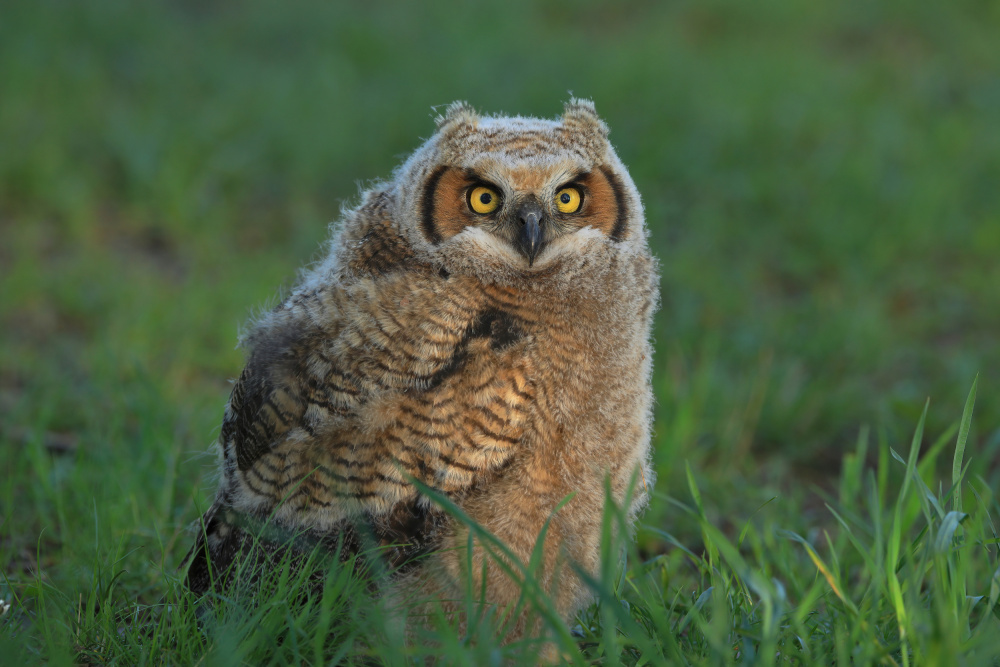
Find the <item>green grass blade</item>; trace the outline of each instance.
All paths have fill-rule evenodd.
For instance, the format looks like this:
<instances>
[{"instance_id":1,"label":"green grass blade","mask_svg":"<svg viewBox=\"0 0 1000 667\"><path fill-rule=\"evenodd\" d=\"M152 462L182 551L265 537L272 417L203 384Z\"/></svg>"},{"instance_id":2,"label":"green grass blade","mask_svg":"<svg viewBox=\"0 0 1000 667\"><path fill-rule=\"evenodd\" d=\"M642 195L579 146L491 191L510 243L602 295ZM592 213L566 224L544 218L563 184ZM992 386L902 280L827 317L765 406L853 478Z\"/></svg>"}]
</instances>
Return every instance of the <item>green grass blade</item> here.
<instances>
[{"instance_id":1,"label":"green grass blade","mask_svg":"<svg viewBox=\"0 0 1000 667\"><path fill-rule=\"evenodd\" d=\"M932 545L934 553L944 555L950 552L954 535L960 525L968 516L967 514L955 511L950 511L940 523Z\"/></svg>"},{"instance_id":2,"label":"green grass blade","mask_svg":"<svg viewBox=\"0 0 1000 667\"><path fill-rule=\"evenodd\" d=\"M955 511L962 512L961 482L963 478L963 459L972 420L978 383L978 374L977 374L968 395L964 408L955 450L952 468L953 506Z\"/></svg>"}]
</instances>

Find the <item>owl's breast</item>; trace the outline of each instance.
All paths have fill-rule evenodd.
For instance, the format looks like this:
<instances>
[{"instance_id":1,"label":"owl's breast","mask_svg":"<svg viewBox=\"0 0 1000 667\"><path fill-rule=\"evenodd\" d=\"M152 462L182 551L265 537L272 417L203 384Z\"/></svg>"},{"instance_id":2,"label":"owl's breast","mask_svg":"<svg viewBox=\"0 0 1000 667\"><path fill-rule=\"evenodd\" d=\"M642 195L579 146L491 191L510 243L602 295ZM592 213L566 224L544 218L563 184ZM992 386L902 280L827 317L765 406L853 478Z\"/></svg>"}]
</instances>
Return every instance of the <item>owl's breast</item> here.
<instances>
[{"instance_id":1,"label":"owl's breast","mask_svg":"<svg viewBox=\"0 0 1000 667\"><path fill-rule=\"evenodd\" d=\"M568 271L526 283L521 289L494 289L493 301L518 342L511 349L522 355L536 394L529 420L528 435L557 448L567 447L594 450L614 441L640 446L645 436L647 416L651 404L649 331L656 300L656 285L651 263L643 256L600 261L596 252Z\"/></svg>"}]
</instances>

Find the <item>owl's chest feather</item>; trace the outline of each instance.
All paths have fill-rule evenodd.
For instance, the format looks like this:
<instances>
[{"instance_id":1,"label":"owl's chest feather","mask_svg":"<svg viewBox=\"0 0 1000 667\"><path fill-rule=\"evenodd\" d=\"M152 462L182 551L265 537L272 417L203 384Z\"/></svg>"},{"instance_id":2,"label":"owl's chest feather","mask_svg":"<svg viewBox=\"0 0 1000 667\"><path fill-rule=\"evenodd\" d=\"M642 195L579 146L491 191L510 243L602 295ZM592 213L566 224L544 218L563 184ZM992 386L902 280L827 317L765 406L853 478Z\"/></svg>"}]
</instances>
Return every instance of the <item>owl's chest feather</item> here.
<instances>
[{"instance_id":1,"label":"owl's chest feather","mask_svg":"<svg viewBox=\"0 0 1000 667\"><path fill-rule=\"evenodd\" d=\"M635 283L619 279L605 282L596 287L586 281L562 281L527 290L513 299L508 295L506 311L501 311L492 321L491 348L497 352L510 351L505 363L514 363L519 357L530 371L529 379L538 392L531 422L539 430L603 428L608 415L639 410L649 391L647 365L650 352L647 332L653 296L649 290L633 289Z\"/></svg>"}]
</instances>

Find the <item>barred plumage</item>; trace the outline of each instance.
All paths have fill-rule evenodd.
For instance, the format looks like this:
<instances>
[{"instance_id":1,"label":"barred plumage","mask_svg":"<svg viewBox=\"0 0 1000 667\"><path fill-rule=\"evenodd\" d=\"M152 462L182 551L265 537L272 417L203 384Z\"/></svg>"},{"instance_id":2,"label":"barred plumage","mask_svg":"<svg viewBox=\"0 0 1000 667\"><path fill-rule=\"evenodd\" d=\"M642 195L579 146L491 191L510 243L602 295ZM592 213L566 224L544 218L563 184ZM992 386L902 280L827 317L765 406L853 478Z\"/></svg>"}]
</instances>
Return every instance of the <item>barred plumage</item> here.
<instances>
[{"instance_id":1,"label":"barred plumage","mask_svg":"<svg viewBox=\"0 0 1000 667\"><path fill-rule=\"evenodd\" d=\"M596 573L605 477L619 504L636 472L644 479L628 510L632 519L644 504L653 478L649 466L651 320L658 298L655 261L648 252L641 202L632 180L607 141L607 130L589 102L572 100L559 121L479 116L465 104L454 104L438 122L438 131L397 170L392 181L375 186L336 228L326 259L309 273L282 304L256 322L246 339L247 363L231 395L221 430L222 478L215 503L204 518L205 530L189 557L188 584L195 591L226 585L225 569L247 549L249 527L268 522L282 535L302 531L316 542L358 549L365 534L392 549L385 556L398 571L382 585L386 596L420 591L446 601L459 598L465 531L417 490L414 479L448 497L527 561L544 521L570 492L576 495L551 520L541 577L567 617L592 595L562 563L570 561ZM518 600L517 587L495 567L487 564L489 601L502 608ZM577 211L558 208L561 202L580 202ZM510 636L527 631L523 618ZM472 202L471 190L487 193ZM414 565L413 557L434 552Z\"/></svg>"}]
</instances>

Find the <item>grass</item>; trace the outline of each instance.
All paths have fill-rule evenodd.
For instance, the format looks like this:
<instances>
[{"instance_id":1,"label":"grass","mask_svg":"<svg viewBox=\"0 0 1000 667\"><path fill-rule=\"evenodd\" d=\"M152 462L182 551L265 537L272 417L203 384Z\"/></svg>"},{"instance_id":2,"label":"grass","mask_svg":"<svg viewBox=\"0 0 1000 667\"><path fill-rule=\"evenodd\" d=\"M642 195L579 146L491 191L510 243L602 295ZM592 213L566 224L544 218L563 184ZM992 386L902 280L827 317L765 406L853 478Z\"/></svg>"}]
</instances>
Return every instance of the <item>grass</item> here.
<instances>
[{"instance_id":1,"label":"grass","mask_svg":"<svg viewBox=\"0 0 1000 667\"><path fill-rule=\"evenodd\" d=\"M431 108L462 97L483 110L554 116L569 92L594 98L645 199L654 250L662 260L664 298L656 328L656 494L624 571L606 571L593 584L603 600L580 618L579 638L553 623L552 635L577 663L997 664L997 490L1000 486L1000 344L1000 131L1000 53L994 48L1000 13L991 2L910 3L563 2L511 2L503 12L434 2L416 5L175 3L167 5L12 3L0 19L0 452L0 598L14 602L0 622L0 662L236 663L360 661L366 653L391 665L435 653L449 662L478 664L533 647L499 648L481 627L471 643L440 623L410 649L402 649L386 611L363 601L357 579L334 569L323 594L292 606L284 601L295 583L276 577L265 605L233 600L199 628L178 582L177 565L192 541L187 529L211 496L215 463L208 451L241 358L235 335L253 309L265 307L315 253L342 201L356 198L356 183L384 176L431 131ZM962 401L978 374L974 419Z\"/></svg>"},{"instance_id":2,"label":"grass","mask_svg":"<svg viewBox=\"0 0 1000 667\"><path fill-rule=\"evenodd\" d=\"M996 500L985 481L967 479L965 453L977 387L972 386L953 449L950 436L937 441L920 457L926 410L904 457L881 442L877 469L864 469L869 440L865 434L845 459L839 495L825 501L838 529L802 536L804 526L783 522L766 506L738 518L745 523L738 535L728 536L708 520L698 482L688 468L689 499L660 498L701 526L703 550L696 554L671 533L652 529L675 548L643 561L634 546L613 538L625 514L612 504L606 509L602 573L588 580L600 602L582 613L574 634L551 610L551 604L535 583L530 566L510 571L525 584L522 603L545 619L548 636L568 664L810 664L995 665L1000 661L1000 636L995 632L1000 613L1000 559L997 555ZM428 629L407 644L393 621L393 611L367 599L365 579L354 572L353 563L316 562L326 580L321 592L308 584L309 572L279 567L257 587L222 598L201 612L174 572L158 571L157 584L163 598L150 605L135 600L123 563L127 557L123 539L91 554L88 587L76 597L44 579L42 572L12 587L13 609L0 628L0 651L21 665L40 659L91 664L197 663L204 664L408 664L432 656L448 664L502 664L505 659L529 665L542 647L536 642L497 646L489 612L469 589L467 603L470 616L481 620L460 636L444 618L430 618ZM952 454L952 477L933 491L924 480L942 454ZM473 525L476 538L498 557L510 554L496 539ZM623 570L617 557L628 551L630 567ZM461 510L443 503L461 519Z\"/></svg>"}]
</instances>

